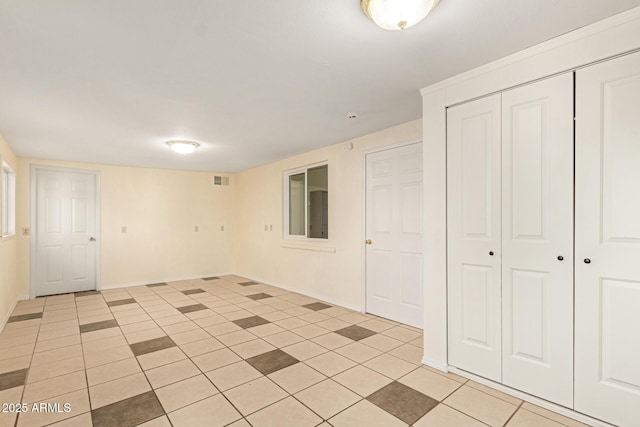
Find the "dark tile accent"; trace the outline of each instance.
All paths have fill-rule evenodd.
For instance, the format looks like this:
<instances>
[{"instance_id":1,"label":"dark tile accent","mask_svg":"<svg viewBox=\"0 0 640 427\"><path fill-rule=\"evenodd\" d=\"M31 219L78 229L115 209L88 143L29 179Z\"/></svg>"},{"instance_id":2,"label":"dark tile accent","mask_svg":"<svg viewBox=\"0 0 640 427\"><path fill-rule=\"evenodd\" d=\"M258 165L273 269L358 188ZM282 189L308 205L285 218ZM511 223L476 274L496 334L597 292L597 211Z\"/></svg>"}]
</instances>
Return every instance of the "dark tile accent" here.
<instances>
[{"instance_id":1,"label":"dark tile accent","mask_svg":"<svg viewBox=\"0 0 640 427\"><path fill-rule=\"evenodd\" d=\"M297 363L299 362L297 359L279 349L278 349L246 359L247 362L264 375L267 375L274 372Z\"/></svg>"},{"instance_id":2,"label":"dark tile accent","mask_svg":"<svg viewBox=\"0 0 640 427\"><path fill-rule=\"evenodd\" d=\"M75 292L74 294L76 298L81 297L101 294L101 292L96 290L87 290L89 291L85 291Z\"/></svg>"},{"instance_id":3,"label":"dark tile accent","mask_svg":"<svg viewBox=\"0 0 640 427\"><path fill-rule=\"evenodd\" d=\"M202 280L208 281L213 280L217 280L221 278L219 277L216 276L212 277L202 278Z\"/></svg>"},{"instance_id":4,"label":"dark tile accent","mask_svg":"<svg viewBox=\"0 0 640 427\"><path fill-rule=\"evenodd\" d=\"M130 347L135 356L138 356L157 351L169 348L176 346L175 342L168 336L157 338L137 343L131 344Z\"/></svg>"},{"instance_id":5,"label":"dark tile accent","mask_svg":"<svg viewBox=\"0 0 640 427\"><path fill-rule=\"evenodd\" d=\"M245 318L232 321L234 323L242 328L246 329L257 326L269 323L271 322L259 316L252 316Z\"/></svg>"},{"instance_id":6,"label":"dark tile accent","mask_svg":"<svg viewBox=\"0 0 640 427\"><path fill-rule=\"evenodd\" d=\"M113 320L109 320L80 325L80 333L90 332L110 328L117 327L119 326L116 320L112 319Z\"/></svg>"},{"instance_id":7,"label":"dark tile accent","mask_svg":"<svg viewBox=\"0 0 640 427\"><path fill-rule=\"evenodd\" d=\"M110 307L123 305L136 303L135 299L131 298L127 298L129 299L125 299L112 301L107 302L107 305Z\"/></svg>"},{"instance_id":8,"label":"dark tile accent","mask_svg":"<svg viewBox=\"0 0 640 427\"><path fill-rule=\"evenodd\" d=\"M238 284L242 286L248 286L257 285L260 283L253 281L247 281L249 282L243 282Z\"/></svg>"},{"instance_id":9,"label":"dark tile accent","mask_svg":"<svg viewBox=\"0 0 640 427\"><path fill-rule=\"evenodd\" d=\"M165 413L154 391L150 391L97 409L91 411L92 422L94 427L132 427L159 417L164 415Z\"/></svg>"},{"instance_id":10,"label":"dark tile accent","mask_svg":"<svg viewBox=\"0 0 640 427\"><path fill-rule=\"evenodd\" d=\"M394 381L366 398L367 400L393 415L408 424L413 424L431 410L438 405L438 401L427 396L401 383Z\"/></svg>"},{"instance_id":11,"label":"dark tile accent","mask_svg":"<svg viewBox=\"0 0 640 427\"><path fill-rule=\"evenodd\" d=\"M312 303L304 305L302 306L304 307L314 311L318 311L323 310L329 308L333 307L332 306L321 302L314 302L316 303Z\"/></svg>"},{"instance_id":12,"label":"dark tile accent","mask_svg":"<svg viewBox=\"0 0 640 427\"><path fill-rule=\"evenodd\" d=\"M376 334L376 332L370 330L356 325L352 325L338 330L333 332L338 334L351 339L355 341L358 341Z\"/></svg>"},{"instance_id":13,"label":"dark tile accent","mask_svg":"<svg viewBox=\"0 0 640 427\"><path fill-rule=\"evenodd\" d=\"M23 385L24 385L26 380L28 369L29 368L0 374L0 391Z\"/></svg>"},{"instance_id":14,"label":"dark tile accent","mask_svg":"<svg viewBox=\"0 0 640 427\"><path fill-rule=\"evenodd\" d=\"M209 309L207 307L202 304L193 304L195 305L190 305L182 307L176 307L177 310L184 314L197 311Z\"/></svg>"},{"instance_id":15,"label":"dark tile accent","mask_svg":"<svg viewBox=\"0 0 640 427\"><path fill-rule=\"evenodd\" d=\"M7 323L29 320L41 318L42 318L44 313L40 312L38 313L34 313L18 315L9 317L7 321Z\"/></svg>"},{"instance_id":16,"label":"dark tile accent","mask_svg":"<svg viewBox=\"0 0 640 427\"><path fill-rule=\"evenodd\" d=\"M273 297L272 296L265 293L258 293L260 294L248 295L247 294L247 298L249 298L253 300L259 300L269 298Z\"/></svg>"},{"instance_id":17,"label":"dark tile accent","mask_svg":"<svg viewBox=\"0 0 640 427\"><path fill-rule=\"evenodd\" d=\"M145 286L152 288L155 287L168 286L168 284L166 283L155 283L157 284L151 284Z\"/></svg>"},{"instance_id":18,"label":"dark tile accent","mask_svg":"<svg viewBox=\"0 0 640 427\"><path fill-rule=\"evenodd\" d=\"M189 295L194 294L206 292L204 290L200 289L191 289L187 290L181 291L184 295Z\"/></svg>"},{"instance_id":19,"label":"dark tile accent","mask_svg":"<svg viewBox=\"0 0 640 427\"><path fill-rule=\"evenodd\" d=\"M118 322L115 318L110 320L103 320L102 322L88 323L85 325L80 325L80 333L83 334L86 332L98 331L102 329L106 329L118 327Z\"/></svg>"}]
</instances>

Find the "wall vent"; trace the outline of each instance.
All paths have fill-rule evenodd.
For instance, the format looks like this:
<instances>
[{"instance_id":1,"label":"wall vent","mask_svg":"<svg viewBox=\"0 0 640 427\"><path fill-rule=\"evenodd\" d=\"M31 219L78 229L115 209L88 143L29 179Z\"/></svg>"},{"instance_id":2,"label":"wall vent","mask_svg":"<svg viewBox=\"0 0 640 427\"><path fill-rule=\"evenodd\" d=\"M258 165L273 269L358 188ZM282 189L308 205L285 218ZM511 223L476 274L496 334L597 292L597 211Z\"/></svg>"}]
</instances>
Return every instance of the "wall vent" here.
<instances>
[{"instance_id":1,"label":"wall vent","mask_svg":"<svg viewBox=\"0 0 640 427\"><path fill-rule=\"evenodd\" d=\"M219 186L228 186L230 185L229 181L229 177L218 176L214 176L214 185Z\"/></svg>"}]
</instances>

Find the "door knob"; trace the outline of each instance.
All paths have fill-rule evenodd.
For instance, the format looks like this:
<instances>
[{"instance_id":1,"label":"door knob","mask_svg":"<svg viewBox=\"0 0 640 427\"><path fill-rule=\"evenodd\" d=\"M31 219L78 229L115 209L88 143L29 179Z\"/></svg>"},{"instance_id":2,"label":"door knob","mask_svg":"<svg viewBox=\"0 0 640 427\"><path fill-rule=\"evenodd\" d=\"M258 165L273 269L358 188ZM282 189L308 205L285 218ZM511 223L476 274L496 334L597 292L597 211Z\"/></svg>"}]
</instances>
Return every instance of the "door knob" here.
<instances>
[{"instance_id":1,"label":"door knob","mask_svg":"<svg viewBox=\"0 0 640 427\"><path fill-rule=\"evenodd\" d=\"M372 244L372 240L371 239L367 239L365 242L365 244L370 245Z\"/></svg>"},{"instance_id":2,"label":"door knob","mask_svg":"<svg viewBox=\"0 0 640 427\"><path fill-rule=\"evenodd\" d=\"M556 258L560 261L563 261L564 259L564 257L563 256L559 256Z\"/></svg>"},{"instance_id":3,"label":"door knob","mask_svg":"<svg viewBox=\"0 0 640 427\"><path fill-rule=\"evenodd\" d=\"M93 241L92 242L97 240L93 237L91 237L90 236L89 241Z\"/></svg>"},{"instance_id":4,"label":"door knob","mask_svg":"<svg viewBox=\"0 0 640 427\"><path fill-rule=\"evenodd\" d=\"M494 254L493 250L492 252L491 250L489 253L490 256L493 256Z\"/></svg>"},{"instance_id":5,"label":"door knob","mask_svg":"<svg viewBox=\"0 0 640 427\"><path fill-rule=\"evenodd\" d=\"M584 261L585 264L590 264L591 262L592 261L588 258L585 258Z\"/></svg>"}]
</instances>

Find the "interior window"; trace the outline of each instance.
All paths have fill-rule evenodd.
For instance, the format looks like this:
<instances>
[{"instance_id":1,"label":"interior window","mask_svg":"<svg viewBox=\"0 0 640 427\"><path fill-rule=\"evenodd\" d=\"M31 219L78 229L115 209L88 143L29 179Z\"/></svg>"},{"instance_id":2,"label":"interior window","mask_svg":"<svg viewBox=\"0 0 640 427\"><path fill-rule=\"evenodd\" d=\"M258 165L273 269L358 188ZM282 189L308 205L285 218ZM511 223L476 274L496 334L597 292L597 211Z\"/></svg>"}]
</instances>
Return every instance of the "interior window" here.
<instances>
[{"instance_id":1,"label":"interior window","mask_svg":"<svg viewBox=\"0 0 640 427\"><path fill-rule=\"evenodd\" d=\"M286 174L288 181L287 189L289 194L286 199L288 203L288 235L292 237L300 237L318 239L328 239L328 165L324 164L319 166L297 169Z\"/></svg>"}]
</instances>

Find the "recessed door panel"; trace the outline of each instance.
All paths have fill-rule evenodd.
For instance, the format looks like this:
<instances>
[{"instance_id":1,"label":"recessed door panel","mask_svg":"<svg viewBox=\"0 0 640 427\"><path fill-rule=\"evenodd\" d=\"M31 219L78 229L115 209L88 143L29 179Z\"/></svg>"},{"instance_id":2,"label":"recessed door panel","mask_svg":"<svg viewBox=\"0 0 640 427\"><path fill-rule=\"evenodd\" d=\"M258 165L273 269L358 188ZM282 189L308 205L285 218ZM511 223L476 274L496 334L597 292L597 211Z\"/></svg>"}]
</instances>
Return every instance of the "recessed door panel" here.
<instances>
[{"instance_id":1,"label":"recessed door panel","mask_svg":"<svg viewBox=\"0 0 640 427\"><path fill-rule=\"evenodd\" d=\"M87 224L88 208L86 199L79 199L75 198L71 200L71 210L72 214L71 221L71 225L72 233L88 233Z\"/></svg>"},{"instance_id":2,"label":"recessed door panel","mask_svg":"<svg viewBox=\"0 0 640 427\"><path fill-rule=\"evenodd\" d=\"M634 53L577 71L576 97L576 256L575 405L576 410L620 426L640 426L640 367L640 244L640 171L640 53Z\"/></svg>"},{"instance_id":3,"label":"recessed door panel","mask_svg":"<svg viewBox=\"0 0 640 427\"><path fill-rule=\"evenodd\" d=\"M400 253L401 271L401 290L400 299L401 305L411 308L421 309L422 305L422 254L418 253Z\"/></svg>"},{"instance_id":4,"label":"recessed door panel","mask_svg":"<svg viewBox=\"0 0 640 427\"><path fill-rule=\"evenodd\" d=\"M637 358L638 354L628 351L630 340L635 341L632 345L640 346L640 336L636 335L630 338L628 330L631 325L640 325L640 281L630 282L613 279L601 279L601 312L600 329L602 333L602 338L600 350L601 358L600 363L601 383L613 388L620 388L630 393L640 393L640 365Z\"/></svg>"},{"instance_id":5,"label":"recessed door panel","mask_svg":"<svg viewBox=\"0 0 640 427\"><path fill-rule=\"evenodd\" d=\"M387 233L391 232L392 226L391 222L392 218L392 194L393 188L389 185L385 186L380 186L373 189L372 194L374 208L372 214L373 220L374 233Z\"/></svg>"},{"instance_id":6,"label":"recessed door panel","mask_svg":"<svg viewBox=\"0 0 640 427\"><path fill-rule=\"evenodd\" d=\"M549 361L548 352L549 348L548 343L551 331L549 321L549 274L544 272L513 270L511 276L512 291L510 304L512 308L511 328L512 356L526 359L531 362L543 364L547 367Z\"/></svg>"},{"instance_id":7,"label":"recessed door panel","mask_svg":"<svg viewBox=\"0 0 640 427\"><path fill-rule=\"evenodd\" d=\"M637 185L640 181L640 168L637 162L640 157L640 145L638 141L640 134L640 121L634 106L640 98L640 76L632 76L603 83L603 106L602 131L603 135L602 154L602 180L603 212L602 222L603 240L615 242L640 243L640 199ZM628 183L636 183L635 186Z\"/></svg>"},{"instance_id":8,"label":"recessed door panel","mask_svg":"<svg viewBox=\"0 0 640 427\"><path fill-rule=\"evenodd\" d=\"M482 347L488 350L494 350L495 334L491 329L491 323L490 314L497 308L491 298L492 270L490 267L477 266L473 265L463 265L462 282L462 293L461 297L462 303L462 339L465 343Z\"/></svg>"},{"instance_id":9,"label":"recessed door panel","mask_svg":"<svg viewBox=\"0 0 640 427\"><path fill-rule=\"evenodd\" d=\"M63 215L62 210L62 206L61 201L57 198L49 197L45 199L44 207L46 220L45 225L44 232L48 234L59 234L63 232L62 219Z\"/></svg>"},{"instance_id":10,"label":"recessed door panel","mask_svg":"<svg viewBox=\"0 0 640 427\"><path fill-rule=\"evenodd\" d=\"M461 203L462 235L467 238L476 238L492 239L492 230L493 200L495 188L495 181L498 177L495 170L492 170L492 161L496 148L493 144L496 133L494 126L496 117L494 112L489 111L476 115L472 115L461 120L460 146L455 155L460 157L461 167L455 169L461 176L461 186L460 191Z\"/></svg>"},{"instance_id":11,"label":"recessed door panel","mask_svg":"<svg viewBox=\"0 0 640 427\"><path fill-rule=\"evenodd\" d=\"M540 99L526 100L522 103L508 106L511 110L505 115L510 119L508 139L511 143L512 199L512 235L514 239L544 239L549 211L546 205L548 201L549 175L547 158L549 147L547 147L549 134L545 128L548 124L546 111L548 98Z\"/></svg>"},{"instance_id":12,"label":"recessed door panel","mask_svg":"<svg viewBox=\"0 0 640 427\"><path fill-rule=\"evenodd\" d=\"M449 364L495 381L501 381L501 284L500 280L501 256L500 227L501 207L500 180L501 102L499 94L451 108L447 112L447 152L448 268L448 298Z\"/></svg>"},{"instance_id":13,"label":"recessed door panel","mask_svg":"<svg viewBox=\"0 0 640 427\"><path fill-rule=\"evenodd\" d=\"M47 246L44 251L45 281L49 284L53 284L62 282L64 278L63 274L64 268L64 246Z\"/></svg>"},{"instance_id":14,"label":"recessed door panel","mask_svg":"<svg viewBox=\"0 0 640 427\"><path fill-rule=\"evenodd\" d=\"M401 229L403 234L422 234L422 185L420 181L416 183L411 183L403 184L400 189L401 217Z\"/></svg>"},{"instance_id":15,"label":"recessed door panel","mask_svg":"<svg viewBox=\"0 0 640 427\"><path fill-rule=\"evenodd\" d=\"M71 248L71 266L72 280L76 281L81 280L87 280L87 261L88 263L87 254L87 245L73 245Z\"/></svg>"}]
</instances>

